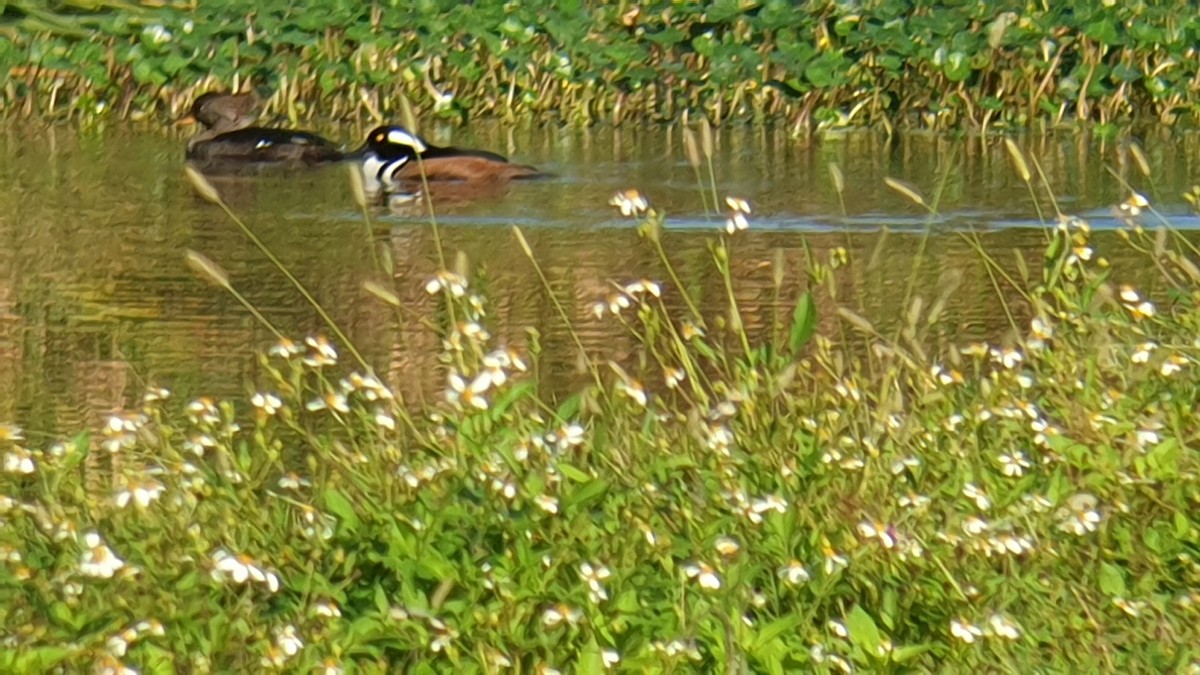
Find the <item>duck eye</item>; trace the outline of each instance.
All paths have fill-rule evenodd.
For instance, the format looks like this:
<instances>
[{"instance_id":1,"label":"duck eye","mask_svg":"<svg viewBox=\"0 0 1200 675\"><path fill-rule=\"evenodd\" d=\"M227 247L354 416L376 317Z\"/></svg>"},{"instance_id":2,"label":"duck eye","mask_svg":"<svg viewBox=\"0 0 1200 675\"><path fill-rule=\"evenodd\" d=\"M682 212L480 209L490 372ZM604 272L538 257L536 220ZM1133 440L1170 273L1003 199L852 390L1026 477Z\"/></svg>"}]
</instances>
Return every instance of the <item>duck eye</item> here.
<instances>
[{"instance_id":1,"label":"duck eye","mask_svg":"<svg viewBox=\"0 0 1200 675\"><path fill-rule=\"evenodd\" d=\"M378 133L380 134L376 134L375 139L376 142L383 142L386 136L382 133Z\"/></svg>"}]
</instances>

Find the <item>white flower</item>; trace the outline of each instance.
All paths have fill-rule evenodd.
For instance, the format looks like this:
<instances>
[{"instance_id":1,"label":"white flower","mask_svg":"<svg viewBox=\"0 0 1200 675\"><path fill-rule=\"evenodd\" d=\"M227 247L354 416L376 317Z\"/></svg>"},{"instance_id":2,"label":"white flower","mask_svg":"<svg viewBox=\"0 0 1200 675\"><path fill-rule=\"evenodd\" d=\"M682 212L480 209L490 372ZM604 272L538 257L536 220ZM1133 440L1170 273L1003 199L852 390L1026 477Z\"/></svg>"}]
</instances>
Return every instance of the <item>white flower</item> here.
<instances>
[{"instance_id":1,"label":"white flower","mask_svg":"<svg viewBox=\"0 0 1200 675\"><path fill-rule=\"evenodd\" d=\"M849 560L826 545L823 549L824 560L823 567L825 575L828 576L841 569L843 569L849 565Z\"/></svg>"},{"instance_id":2,"label":"white flower","mask_svg":"<svg viewBox=\"0 0 1200 675\"><path fill-rule=\"evenodd\" d=\"M727 557L735 555L741 548L737 540L731 537L723 536L717 539L714 543L714 547L720 555Z\"/></svg>"},{"instance_id":3,"label":"white flower","mask_svg":"<svg viewBox=\"0 0 1200 675\"><path fill-rule=\"evenodd\" d=\"M213 568L211 575L214 580L220 582L225 580L226 576L230 577L235 583L242 584L252 580L263 584L273 593L279 591L280 581L276 574L263 568L250 557L243 555L234 555L223 549L218 549L211 557Z\"/></svg>"},{"instance_id":4,"label":"white flower","mask_svg":"<svg viewBox=\"0 0 1200 675\"><path fill-rule=\"evenodd\" d=\"M292 625L288 625L276 631L276 643L283 654L289 657L298 653L304 646L303 642L296 633L296 628Z\"/></svg>"},{"instance_id":5,"label":"white flower","mask_svg":"<svg viewBox=\"0 0 1200 675\"><path fill-rule=\"evenodd\" d=\"M1098 509L1098 500L1093 495L1086 493L1078 493L1067 500L1067 504L1055 513L1059 520L1058 528L1062 531L1081 536L1095 531L1102 520L1102 516Z\"/></svg>"},{"instance_id":6,"label":"white flower","mask_svg":"<svg viewBox=\"0 0 1200 675\"><path fill-rule=\"evenodd\" d=\"M293 472L289 472L278 479L277 484L281 489L298 489L303 486L310 486L311 482L298 474Z\"/></svg>"},{"instance_id":7,"label":"white flower","mask_svg":"<svg viewBox=\"0 0 1200 675\"><path fill-rule=\"evenodd\" d=\"M779 568L778 575L784 582L790 585L797 585L809 581L811 577L805 566L793 558L788 565Z\"/></svg>"},{"instance_id":8,"label":"white flower","mask_svg":"<svg viewBox=\"0 0 1200 675\"><path fill-rule=\"evenodd\" d=\"M280 398L272 393L259 393L253 395L251 399L251 404L265 415L268 416L274 415L282 406L282 402Z\"/></svg>"},{"instance_id":9,"label":"white flower","mask_svg":"<svg viewBox=\"0 0 1200 675\"><path fill-rule=\"evenodd\" d=\"M604 581L611 577L611 571L605 565L594 565L587 562L582 562L579 568L580 579L584 580L589 590L589 599L596 604L609 598L606 590L603 585Z\"/></svg>"},{"instance_id":10,"label":"white flower","mask_svg":"<svg viewBox=\"0 0 1200 675\"><path fill-rule=\"evenodd\" d=\"M991 504L990 500L984 491L972 483L967 483L963 488L962 492L964 496L975 501L977 507L981 510L988 510Z\"/></svg>"},{"instance_id":11,"label":"white flower","mask_svg":"<svg viewBox=\"0 0 1200 675\"><path fill-rule=\"evenodd\" d=\"M1144 364L1148 362L1152 353L1159 347L1154 341L1148 341L1137 345L1134 352L1131 357L1132 363Z\"/></svg>"},{"instance_id":12,"label":"white flower","mask_svg":"<svg viewBox=\"0 0 1200 675\"><path fill-rule=\"evenodd\" d=\"M320 367L336 364L338 357L337 351L329 341L323 336L310 336L305 339L305 343L310 350L303 360L304 364L314 367Z\"/></svg>"},{"instance_id":13,"label":"white flower","mask_svg":"<svg viewBox=\"0 0 1200 675\"><path fill-rule=\"evenodd\" d=\"M1024 359L1022 353L1015 349L1007 348L1002 350L998 349L991 349L991 356L994 361L1000 363L1007 369L1013 369L1022 363Z\"/></svg>"},{"instance_id":14,"label":"white flower","mask_svg":"<svg viewBox=\"0 0 1200 675\"><path fill-rule=\"evenodd\" d=\"M114 496L114 502L118 508L124 508L132 501L138 508L145 509L154 501L158 499L166 488L156 480L149 478L142 481L129 481L126 489L119 492Z\"/></svg>"},{"instance_id":15,"label":"white flower","mask_svg":"<svg viewBox=\"0 0 1200 675\"><path fill-rule=\"evenodd\" d=\"M1138 617L1147 606L1146 601L1129 601L1122 597L1114 597L1112 601L1114 605L1131 617Z\"/></svg>"},{"instance_id":16,"label":"white flower","mask_svg":"<svg viewBox=\"0 0 1200 675\"><path fill-rule=\"evenodd\" d=\"M971 536L976 536L986 531L991 525L985 520L977 516L969 516L964 522L962 527L965 533Z\"/></svg>"},{"instance_id":17,"label":"white flower","mask_svg":"<svg viewBox=\"0 0 1200 675\"><path fill-rule=\"evenodd\" d=\"M582 618L582 612L575 608L562 604L558 604L547 607L543 612L542 617L542 624L550 629L565 622L570 625L576 625Z\"/></svg>"},{"instance_id":18,"label":"white flower","mask_svg":"<svg viewBox=\"0 0 1200 675\"><path fill-rule=\"evenodd\" d=\"M988 620L989 627L994 635L1010 640L1015 640L1019 639L1021 634L1020 627L1003 614L996 613L991 615Z\"/></svg>"},{"instance_id":19,"label":"white flower","mask_svg":"<svg viewBox=\"0 0 1200 675\"><path fill-rule=\"evenodd\" d=\"M635 296L647 294L657 298L661 296L661 288L660 283L646 279L643 279L630 283L624 286L622 290L627 294L631 296Z\"/></svg>"},{"instance_id":20,"label":"white flower","mask_svg":"<svg viewBox=\"0 0 1200 675\"><path fill-rule=\"evenodd\" d=\"M349 412L350 410L346 396L342 393L337 391L330 391L323 396L309 401L306 405L306 410L313 411L328 410L345 414Z\"/></svg>"},{"instance_id":21,"label":"white flower","mask_svg":"<svg viewBox=\"0 0 1200 675\"><path fill-rule=\"evenodd\" d=\"M0 442L16 442L24 440L24 436L23 429L19 426L7 423L0 423Z\"/></svg>"},{"instance_id":22,"label":"white flower","mask_svg":"<svg viewBox=\"0 0 1200 675\"><path fill-rule=\"evenodd\" d=\"M268 352L270 356L280 357L285 359L289 359L294 356L301 354L304 350L292 340L284 338L278 343L270 348Z\"/></svg>"},{"instance_id":23,"label":"white flower","mask_svg":"<svg viewBox=\"0 0 1200 675\"><path fill-rule=\"evenodd\" d=\"M445 396L446 400L453 405L457 406L463 403L480 410L487 410L489 406L486 394L494 384L493 373L487 369L475 376L469 384L465 378L457 373L453 372L448 376L449 387L446 391Z\"/></svg>"},{"instance_id":24,"label":"white flower","mask_svg":"<svg viewBox=\"0 0 1200 675\"><path fill-rule=\"evenodd\" d=\"M911 492L899 498L898 502L900 506L912 509L922 509L930 504L931 500L928 496Z\"/></svg>"},{"instance_id":25,"label":"white flower","mask_svg":"<svg viewBox=\"0 0 1200 675\"><path fill-rule=\"evenodd\" d=\"M974 643L978 638L982 637L983 633L981 629L966 621L956 619L951 621L950 631L953 636L969 644Z\"/></svg>"},{"instance_id":26,"label":"white flower","mask_svg":"<svg viewBox=\"0 0 1200 675\"><path fill-rule=\"evenodd\" d=\"M648 202L644 196L636 189L628 189L617 193L609 200L609 204L618 208L622 216L627 217L636 216L644 212L648 209Z\"/></svg>"},{"instance_id":27,"label":"white flower","mask_svg":"<svg viewBox=\"0 0 1200 675\"><path fill-rule=\"evenodd\" d=\"M84 550L81 557L80 572L85 575L97 578L110 578L126 564L105 544L96 532L88 532L83 538Z\"/></svg>"},{"instance_id":28,"label":"white flower","mask_svg":"<svg viewBox=\"0 0 1200 675\"><path fill-rule=\"evenodd\" d=\"M729 196L725 197L726 205L730 208L730 214L726 224L726 232L731 235L736 232L748 229L748 221L747 216L752 212L749 204L745 199Z\"/></svg>"},{"instance_id":29,"label":"white flower","mask_svg":"<svg viewBox=\"0 0 1200 675\"><path fill-rule=\"evenodd\" d=\"M157 23L145 27L142 34L153 44L158 45L166 43L171 41L173 37L172 33L162 25Z\"/></svg>"},{"instance_id":30,"label":"white flower","mask_svg":"<svg viewBox=\"0 0 1200 675\"><path fill-rule=\"evenodd\" d=\"M557 499L553 497L545 495L539 495L534 501L538 507L547 513L552 514L557 514L559 511L559 503Z\"/></svg>"},{"instance_id":31,"label":"white flower","mask_svg":"<svg viewBox=\"0 0 1200 675\"><path fill-rule=\"evenodd\" d=\"M671 367L666 367L664 370L664 379L668 388L675 388L686 379L686 373L683 369Z\"/></svg>"},{"instance_id":32,"label":"white flower","mask_svg":"<svg viewBox=\"0 0 1200 675\"><path fill-rule=\"evenodd\" d=\"M872 521L862 521L857 527L860 535L865 538L870 539L876 539L886 548L893 548L896 544L896 537L892 528L883 523Z\"/></svg>"},{"instance_id":33,"label":"white flower","mask_svg":"<svg viewBox=\"0 0 1200 675\"><path fill-rule=\"evenodd\" d=\"M602 661L605 668L613 668L620 660L620 655L618 651L614 649L604 649L602 652Z\"/></svg>"},{"instance_id":34,"label":"white flower","mask_svg":"<svg viewBox=\"0 0 1200 675\"><path fill-rule=\"evenodd\" d=\"M1018 477L1023 476L1025 472L1031 465L1026 455L1020 451L1016 451L1006 454L1002 454L997 458L1001 465L1001 469L1004 475L1010 477Z\"/></svg>"},{"instance_id":35,"label":"white flower","mask_svg":"<svg viewBox=\"0 0 1200 675\"><path fill-rule=\"evenodd\" d=\"M710 590L718 590L721 586L721 579L715 569L703 562L693 562L684 565L682 568L687 578L696 580L703 589Z\"/></svg>"},{"instance_id":36,"label":"white flower","mask_svg":"<svg viewBox=\"0 0 1200 675\"><path fill-rule=\"evenodd\" d=\"M465 278L457 274L443 270L438 272L434 279L432 279L426 283L425 290L428 294L432 295L444 290L448 291L452 297L459 298L463 297L466 293L468 287L468 283Z\"/></svg>"},{"instance_id":37,"label":"white flower","mask_svg":"<svg viewBox=\"0 0 1200 675\"><path fill-rule=\"evenodd\" d=\"M771 494L755 500L751 503L751 510L756 514L761 514L772 511L781 514L786 512L787 502L782 498L777 495Z\"/></svg>"},{"instance_id":38,"label":"white flower","mask_svg":"<svg viewBox=\"0 0 1200 675\"><path fill-rule=\"evenodd\" d=\"M318 616L328 618L336 618L341 617L340 609L336 603L331 600L326 600L313 604L312 612Z\"/></svg>"},{"instance_id":39,"label":"white flower","mask_svg":"<svg viewBox=\"0 0 1200 675\"><path fill-rule=\"evenodd\" d=\"M1162 376L1169 377L1180 371L1183 367L1189 363L1187 359L1177 354L1172 354L1166 358L1160 367L1160 372Z\"/></svg>"},{"instance_id":40,"label":"white flower","mask_svg":"<svg viewBox=\"0 0 1200 675\"><path fill-rule=\"evenodd\" d=\"M20 447L15 447L5 454L3 466L5 472L17 474L33 474L36 470L36 465L32 453L25 449Z\"/></svg>"},{"instance_id":41,"label":"white flower","mask_svg":"<svg viewBox=\"0 0 1200 675\"><path fill-rule=\"evenodd\" d=\"M648 396L643 386L636 380L632 379L628 379L617 382L617 388L628 397L638 404L639 406L644 408L648 403Z\"/></svg>"}]
</instances>

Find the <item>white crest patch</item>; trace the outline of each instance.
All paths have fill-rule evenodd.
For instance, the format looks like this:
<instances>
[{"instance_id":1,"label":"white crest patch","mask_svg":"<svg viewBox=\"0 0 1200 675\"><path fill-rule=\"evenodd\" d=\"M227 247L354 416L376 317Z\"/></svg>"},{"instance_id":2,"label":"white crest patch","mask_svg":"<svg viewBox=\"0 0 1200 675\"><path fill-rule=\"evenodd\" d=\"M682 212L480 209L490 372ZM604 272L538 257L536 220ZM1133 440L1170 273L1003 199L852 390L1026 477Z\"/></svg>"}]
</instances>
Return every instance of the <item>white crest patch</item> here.
<instances>
[{"instance_id":1,"label":"white crest patch","mask_svg":"<svg viewBox=\"0 0 1200 675\"><path fill-rule=\"evenodd\" d=\"M410 146L417 152L425 152L427 148L423 142L415 136L405 131L399 130L392 130L388 132L387 141L393 144Z\"/></svg>"}]
</instances>

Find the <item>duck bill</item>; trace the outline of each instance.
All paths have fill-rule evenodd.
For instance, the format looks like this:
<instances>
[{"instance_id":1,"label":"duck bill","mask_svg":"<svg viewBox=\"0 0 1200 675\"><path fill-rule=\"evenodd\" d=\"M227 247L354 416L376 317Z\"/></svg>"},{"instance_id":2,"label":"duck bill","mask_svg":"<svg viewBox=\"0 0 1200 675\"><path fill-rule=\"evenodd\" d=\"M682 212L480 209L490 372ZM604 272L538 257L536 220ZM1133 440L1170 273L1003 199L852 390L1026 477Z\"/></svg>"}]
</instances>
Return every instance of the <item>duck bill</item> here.
<instances>
[{"instance_id":1,"label":"duck bill","mask_svg":"<svg viewBox=\"0 0 1200 675\"><path fill-rule=\"evenodd\" d=\"M189 114L188 115L174 122L174 125L178 127L186 126L195 125L198 121L193 115Z\"/></svg>"}]
</instances>

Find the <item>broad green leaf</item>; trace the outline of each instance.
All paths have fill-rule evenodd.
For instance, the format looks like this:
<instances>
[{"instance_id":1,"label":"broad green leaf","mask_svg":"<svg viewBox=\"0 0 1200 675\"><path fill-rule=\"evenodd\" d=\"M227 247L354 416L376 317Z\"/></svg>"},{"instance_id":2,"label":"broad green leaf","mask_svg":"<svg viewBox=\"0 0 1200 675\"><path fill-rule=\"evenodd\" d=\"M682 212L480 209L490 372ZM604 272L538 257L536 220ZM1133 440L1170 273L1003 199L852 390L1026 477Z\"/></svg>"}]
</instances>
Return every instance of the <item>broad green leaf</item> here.
<instances>
[{"instance_id":1,"label":"broad green leaf","mask_svg":"<svg viewBox=\"0 0 1200 675\"><path fill-rule=\"evenodd\" d=\"M799 612L789 614L766 625L760 630L755 638L752 650L758 651L783 634L796 629L804 620L803 616Z\"/></svg>"},{"instance_id":2,"label":"broad green leaf","mask_svg":"<svg viewBox=\"0 0 1200 675\"><path fill-rule=\"evenodd\" d=\"M874 656L878 654L878 649L882 641L881 635L872 617L861 605L856 605L850 612L846 618L846 625L849 632L851 642L860 647L867 654Z\"/></svg>"},{"instance_id":3,"label":"broad green leaf","mask_svg":"<svg viewBox=\"0 0 1200 675\"><path fill-rule=\"evenodd\" d=\"M601 497L608 489L610 485L607 480L599 479L595 479L568 494L565 499L567 506L574 508L583 506Z\"/></svg>"},{"instance_id":4,"label":"broad green leaf","mask_svg":"<svg viewBox=\"0 0 1200 675\"><path fill-rule=\"evenodd\" d=\"M933 645L928 643L901 646L891 651L890 658L893 663L904 663L909 661L932 649Z\"/></svg>"},{"instance_id":5,"label":"broad green leaf","mask_svg":"<svg viewBox=\"0 0 1200 675\"><path fill-rule=\"evenodd\" d=\"M575 672L581 675L599 675L604 672L603 660L600 647L593 636L585 645L583 649L580 653Z\"/></svg>"},{"instance_id":6,"label":"broad green leaf","mask_svg":"<svg viewBox=\"0 0 1200 675\"><path fill-rule=\"evenodd\" d=\"M591 476L579 469L569 464L562 463L558 465L558 471L571 480L578 483L583 483L591 480Z\"/></svg>"},{"instance_id":7,"label":"broad green leaf","mask_svg":"<svg viewBox=\"0 0 1200 675\"><path fill-rule=\"evenodd\" d=\"M1102 563L1099 574L1099 585L1101 590L1107 595L1111 597L1125 597L1127 590L1122 570L1116 566L1108 563Z\"/></svg>"},{"instance_id":8,"label":"broad green leaf","mask_svg":"<svg viewBox=\"0 0 1200 675\"><path fill-rule=\"evenodd\" d=\"M352 504L348 498L335 488L331 487L324 490L324 500L326 508L341 520L341 524L349 532L355 531L360 523L359 519Z\"/></svg>"}]
</instances>

